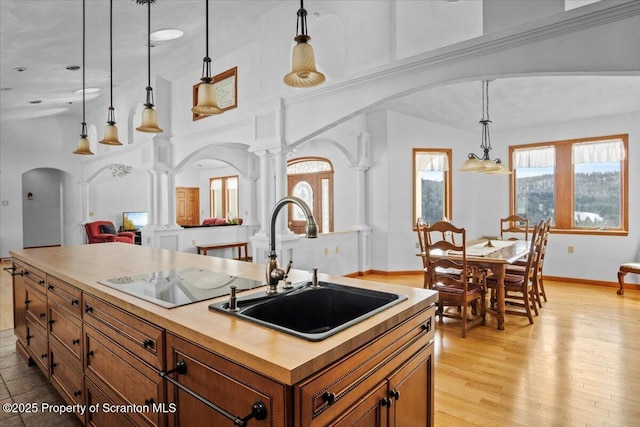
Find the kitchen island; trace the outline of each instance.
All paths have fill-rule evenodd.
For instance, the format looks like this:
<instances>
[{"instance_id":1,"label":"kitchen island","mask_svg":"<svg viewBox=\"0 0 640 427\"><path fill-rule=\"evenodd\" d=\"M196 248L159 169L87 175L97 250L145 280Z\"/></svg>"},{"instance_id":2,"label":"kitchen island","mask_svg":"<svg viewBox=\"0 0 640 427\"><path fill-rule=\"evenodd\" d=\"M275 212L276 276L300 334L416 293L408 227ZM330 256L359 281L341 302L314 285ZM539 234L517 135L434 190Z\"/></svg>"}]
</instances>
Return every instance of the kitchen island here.
<instances>
[{"instance_id":1,"label":"kitchen island","mask_svg":"<svg viewBox=\"0 0 640 427\"><path fill-rule=\"evenodd\" d=\"M77 416L87 425L226 425L273 426L368 425L433 425L433 348L435 292L425 290L318 274L320 280L406 295L408 299L319 342L311 342L209 309L208 305L225 297L168 309L98 283L108 278L189 267L256 280L264 280L264 265L118 243L11 250L14 263L14 317L18 352L39 367L68 402L88 408ZM309 280L312 273L293 269L288 276L292 283ZM265 290L246 290L242 295Z\"/></svg>"}]
</instances>

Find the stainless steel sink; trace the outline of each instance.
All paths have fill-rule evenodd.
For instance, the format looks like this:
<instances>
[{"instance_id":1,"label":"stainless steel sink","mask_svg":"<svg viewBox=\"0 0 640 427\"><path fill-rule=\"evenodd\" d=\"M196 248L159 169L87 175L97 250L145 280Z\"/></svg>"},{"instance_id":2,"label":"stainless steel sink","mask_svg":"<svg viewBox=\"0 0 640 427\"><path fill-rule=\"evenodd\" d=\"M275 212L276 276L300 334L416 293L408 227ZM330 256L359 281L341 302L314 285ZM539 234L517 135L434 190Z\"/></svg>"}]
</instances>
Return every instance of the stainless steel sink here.
<instances>
[{"instance_id":1,"label":"stainless steel sink","mask_svg":"<svg viewBox=\"0 0 640 427\"><path fill-rule=\"evenodd\" d=\"M322 340L396 304L407 299L404 295L359 288L320 281L316 287L310 282L303 282L294 286L292 290L284 291L275 295L262 294L256 297L247 297L237 301L237 311L229 310L229 301L211 304L210 309L251 321L310 341Z\"/></svg>"}]
</instances>

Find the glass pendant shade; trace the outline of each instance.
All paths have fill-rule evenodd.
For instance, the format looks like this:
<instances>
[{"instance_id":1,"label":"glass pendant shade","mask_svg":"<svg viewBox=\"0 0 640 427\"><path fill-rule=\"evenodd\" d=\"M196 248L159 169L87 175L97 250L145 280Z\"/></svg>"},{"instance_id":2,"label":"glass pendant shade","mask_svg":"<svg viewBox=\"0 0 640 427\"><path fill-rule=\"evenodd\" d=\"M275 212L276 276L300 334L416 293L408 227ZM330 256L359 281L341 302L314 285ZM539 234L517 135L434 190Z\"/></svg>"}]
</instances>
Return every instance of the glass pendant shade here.
<instances>
[{"instance_id":1,"label":"glass pendant shade","mask_svg":"<svg viewBox=\"0 0 640 427\"><path fill-rule=\"evenodd\" d=\"M474 156L470 156L464 163L460 169L458 170L461 171L480 171L484 170L484 167L482 161Z\"/></svg>"},{"instance_id":2,"label":"glass pendant shade","mask_svg":"<svg viewBox=\"0 0 640 427\"><path fill-rule=\"evenodd\" d=\"M142 120L141 125L135 130L150 133L162 133L164 129L158 128L157 113L152 106L147 106L143 111Z\"/></svg>"},{"instance_id":3,"label":"glass pendant shade","mask_svg":"<svg viewBox=\"0 0 640 427\"><path fill-rule=\"evenodd\" d=\"M98 142L107 145L121 146L122 144L118 138L118 130L115 124L108 124L105 128L105 133L103 139Z\"/></svg>"},{"instance_id":4,"label":"glass pendant shade","mask_svg":"<svg viewBox=\"0 0 640 427\"><path fill-rule=\"evenodd\" d=\"M316 69L315 58L313 47L308 42L311 38L306 35L300 35L293 38L297 43L292 52L292 71L284 76L284 83L293 87L312 87L321 84L325 81L325 76Z\"/></svg>"},{"instance_id":5,"label":"glass pendant shade","mask_svg":"<svg viewBox=\"0 0 640 427\"><path fill-rule=\"evenodd\" d=\"M501 162L496 162L497 168L486 172L487 174L498 175L510 175L511 171Z\"/></svg>"},{"instance_id":6,"label":"glass pendant shade","mask_svg":"<svg viewBox=\"0 0 640 427\"><path fill-rule=\"evenodd\" d=\"M190 110L194 113L202 115L214 115L223 113L223 110L218 107L217 102L217 95L215 85L211 82L202 82L198 87L198 100L197 105Z\"/></svg>"},{"instance_id":7,"label":"glass pendant shade","mask_svg":"<svg viewBox=\"0 0 640 427\"><path fill-rule=\"evenodd\" d=\"M490 159L485 159L481 161L482 167L481 171L483 172L487 172L500 169L500 166L494 161Z\"/></svg>"},{"instance_id":8,"label":"glass pendant shade","mask_svg":"<svg viewBox=\"0 0 640 427\"><path fill-rule=\"evenodd\" d=\"M91 151L90 147L90 143L85 134L80 136L82 137L78 140L76 150L72 153L74 154L85 155L91 155L95 154Z\"/></svg>"}]
</instances>

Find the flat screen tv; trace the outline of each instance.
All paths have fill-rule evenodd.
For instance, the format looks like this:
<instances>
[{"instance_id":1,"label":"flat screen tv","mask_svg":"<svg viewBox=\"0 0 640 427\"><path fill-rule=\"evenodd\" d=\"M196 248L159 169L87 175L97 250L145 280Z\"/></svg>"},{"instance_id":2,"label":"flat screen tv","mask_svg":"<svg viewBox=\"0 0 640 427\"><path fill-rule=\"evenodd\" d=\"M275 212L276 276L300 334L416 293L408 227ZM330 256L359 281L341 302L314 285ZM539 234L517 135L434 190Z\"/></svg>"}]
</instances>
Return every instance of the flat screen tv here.
<instances>
[{"instance_id":1,"label":"flat screen tv","mask_svg":"<svg viewBox=\"0 0 640 427\"><path fill-rule=\"evenodd\" d=\"M137 230L147 225L148 223L148 212L123 212L123 230Z\"/></svg>"}]
</instances>

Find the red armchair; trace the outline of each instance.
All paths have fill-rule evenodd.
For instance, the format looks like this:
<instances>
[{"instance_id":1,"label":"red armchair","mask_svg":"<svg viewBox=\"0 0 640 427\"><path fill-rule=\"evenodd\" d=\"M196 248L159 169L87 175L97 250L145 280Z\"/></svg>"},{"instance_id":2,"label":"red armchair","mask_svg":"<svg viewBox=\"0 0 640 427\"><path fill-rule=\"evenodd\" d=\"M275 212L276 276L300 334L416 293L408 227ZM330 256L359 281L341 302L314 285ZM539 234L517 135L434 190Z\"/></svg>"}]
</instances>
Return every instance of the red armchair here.
<instances>
[{"instance_id":1,"label":"red armchair","mask_svg":"<svg viewBox=\"0 0 640 427\"><path fill-rule=\"evenodd\" d=\"M95 243L114 242L120 242L133 244L135 239L135 233L126 231L122 232L117 232L113 223L109 221L95 221L84 224L87 235L89 244Z\"/></svg>"}]
</instances>

